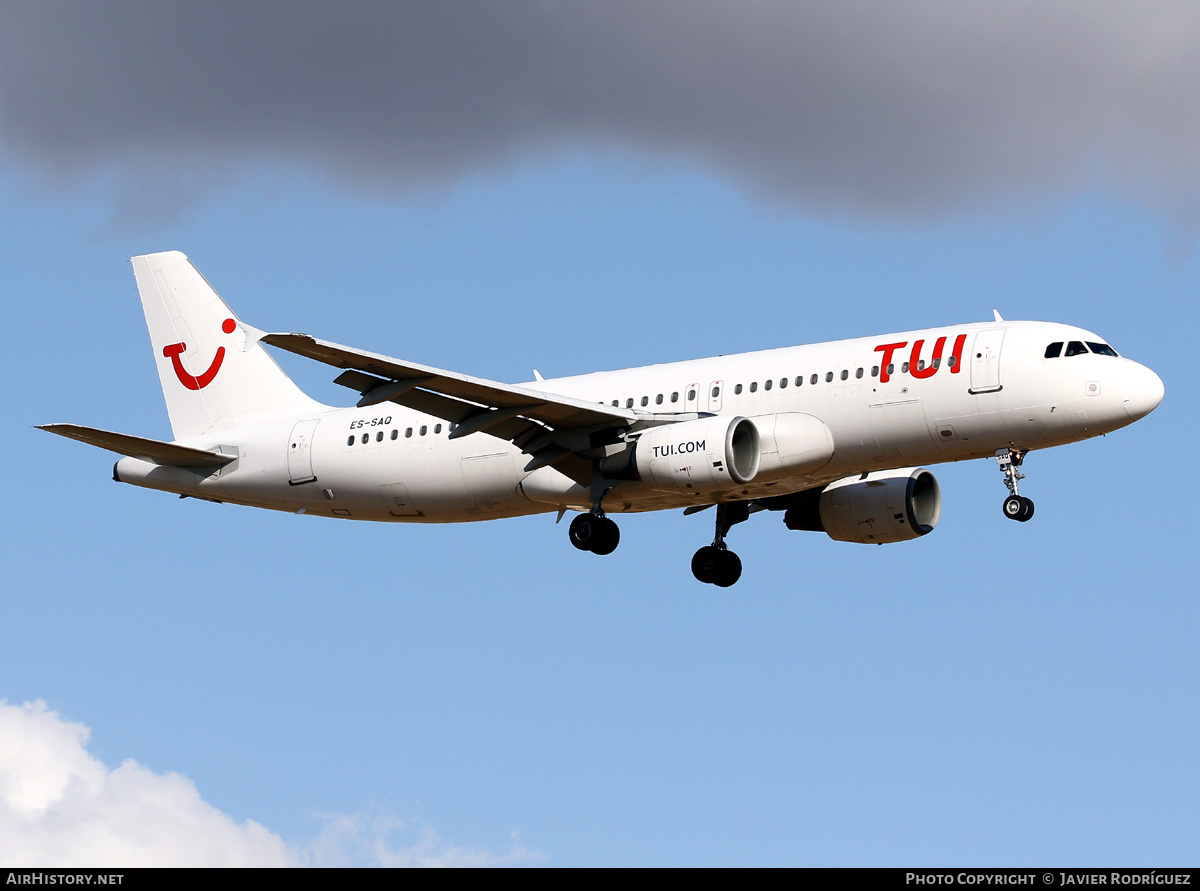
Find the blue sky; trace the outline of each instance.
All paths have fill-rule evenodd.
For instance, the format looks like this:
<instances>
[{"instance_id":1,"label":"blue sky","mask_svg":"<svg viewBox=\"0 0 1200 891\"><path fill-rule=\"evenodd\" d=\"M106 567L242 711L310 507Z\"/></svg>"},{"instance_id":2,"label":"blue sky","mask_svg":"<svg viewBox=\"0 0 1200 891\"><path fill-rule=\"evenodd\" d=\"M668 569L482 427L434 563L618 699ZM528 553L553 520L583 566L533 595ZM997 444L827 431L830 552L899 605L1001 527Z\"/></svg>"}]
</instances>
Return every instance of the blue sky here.
<instances>
[{"instance_id":1,"label":"blue sky","mask_svg":"<svg viewBox=\"0 0 1200 891\"><path fill-rule=\"evenodd\" d=\"M29 155L15 116L0 117L0 273L7 319L4 462L12 471L0 545L5 583L0 608L0 741L87 725L97 777L134 758L148 788L182 774L222 831L244 840L249 819L269 831L268 854L296 862L464 862L564 865L1165 865L1195 862L1200 828L1197 562L1190 515L1200 496L1188 458L1198 427L1192 386L1200 260L1178 204L1132 193L1123 181L1030 177L1019 190L899 213L776 195L701 153L573 135L564 148L502 152L411 184L348 178L336 161L233 154L192 182L188 151L155 147L156 174L139 181L141 154L124 147L86 167L54 166ZM1102 439L1030 455L1022 488L1039 506L1029 525L1002 518L1003 479L992 461L935 467L946 501L937 531L915 542L870 548L787 531L776 514L759 514L730 534L746 573L730 591L697 584L687 571L691 552L711 538L711 517L668 513L623 518L621 548L607 559L574 551L552 516L430 528L338 522L179 499L110 482L112 455L32 429L61 420L167 439L170 431L127 258L168 248L185 251L243 319L266 330L292 330L502 381L560 375L990 318L990 312L1087 326L1164 378L1167 398L1150 417ZM32 851L62 863L92 842L51 828L46 813L83 805L61 789L40 809L0 808L11 863ZM329 369L286 355L280 362L316 398L347 404ZM145 809L114 792L86 805L133 836ZM0 748L0 796L49 767ZM185 860L202 846L163 836L158 851ZM62 721L16 707L40 699ZM108 850L146 854L118 834Z\"/></svg>"}]
</instances>

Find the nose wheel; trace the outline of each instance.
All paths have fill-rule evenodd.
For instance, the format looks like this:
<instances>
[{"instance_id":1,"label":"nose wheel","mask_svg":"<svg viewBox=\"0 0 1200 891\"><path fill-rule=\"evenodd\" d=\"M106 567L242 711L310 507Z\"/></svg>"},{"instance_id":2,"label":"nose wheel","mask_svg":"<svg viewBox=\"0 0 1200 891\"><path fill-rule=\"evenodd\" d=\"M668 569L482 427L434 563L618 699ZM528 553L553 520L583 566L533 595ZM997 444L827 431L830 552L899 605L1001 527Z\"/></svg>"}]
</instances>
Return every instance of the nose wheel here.
<instances>
[{"instance_id":1,"label":"nose wheel","mask_svg":"<svg viewBox=\"0 0 1200 891\"><path fill-rule=\"evenodd\" d=\"M1034 505L1031 499L1013 494L1004 500L1003 509L1004 515L1010 519L1022 522L1028 521L1034 514Z\"/></svg>"},{"instance_id":2,"label":"nose wheel","mask_svg":"<svg viewBox=\"0 0 1200 891\"><path fill-rule=\"evenodd\" d=\"M716 531L714 541L711 545L700 548L694 555L691 562L692 573L698 581L720 587L730 587L738 581L742 572L742 565L739 556L727 548L724 539L732 526L747 519L749 515L749 504L745 502L730 502L717 505Z\"/></svg>"},{"instance_id":3,"label":"nose wheel","mask_svg":"<svg viewBox=\"0 0 1200 891\"><path fill-rule=\"evenodd\" d=\"M1018 489L1019 481L1026 476L1018 470L1028 450L1002 449L995 454L998 465L1005 477L1005 484L1011 494L1003 502L1002 511L1007 518L1021 522L1025 522L1032 518L1034 511L1034 504L1032 500L1019 494Z\"/></svg>"}]
</instances>

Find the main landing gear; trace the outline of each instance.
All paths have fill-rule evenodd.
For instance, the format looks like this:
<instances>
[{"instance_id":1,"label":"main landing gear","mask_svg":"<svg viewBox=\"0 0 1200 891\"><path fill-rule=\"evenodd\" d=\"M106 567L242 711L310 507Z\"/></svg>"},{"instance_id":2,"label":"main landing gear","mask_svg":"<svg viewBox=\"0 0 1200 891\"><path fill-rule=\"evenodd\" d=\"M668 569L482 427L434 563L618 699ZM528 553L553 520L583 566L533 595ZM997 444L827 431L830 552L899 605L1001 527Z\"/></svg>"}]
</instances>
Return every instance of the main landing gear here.
<instances>
[{"instance_id":1,"label":"main landing gear","mask_svg":"<svg viewBox=\"0 0 1200 891\"><path fill-rule=\"evenodd\" d=\"M1018 482L1026 476L1018 470L1028 450L1006 449L998 450L995 457L1001 470L1005 476L1005 484L1011 494L1003 502L1003 512L1006 517L1024 523L1033 517L1034 511L1034 502L1018 493Z\"/></svg>"},{"instance_id":2,"label":"main landing gear","mask_svg":"<svg viewBox=\"0 0 1200 891\"><path fill-rule=\"evenodd\" d=\"M597 509L592 512L576 516L572 521L569 528L569 536L572 543L577 549L603 555L611 554L619 544L620 534L618 525Z\"/></svg>"},{"instance_id":3,"label":"main landing gear","mask_svg":"<svg viewBox=\"0 0 1200 891\"><path fill-rule=\"evenodd\" d=\"M742 565L739 557L727 548L724 539L732 526L747 519L749 515L749 504L745 502L731 502L717 504L716 531L714 540L711 545L700 548L692 558L691 565L693 574L698 581L722 587L730 587L739 580L742 570Z\"/></svg>"},{"instance_id":4,"label":"main landing gear","mask_svg":"<svg viewBox=\"0 0 1200 891\"><path fill-rule=\"evenodd\" d=\"M569 536L572 543L577 549L594 553L598 555L607 555L613 552L619 544L620 536L619 528L615 522L605 516L602 506L603 497L612 489L603 486L600 478L593 481L593 507L590 513L577 516L573 519L569 527Z\"/></svg>"}]
</instances>

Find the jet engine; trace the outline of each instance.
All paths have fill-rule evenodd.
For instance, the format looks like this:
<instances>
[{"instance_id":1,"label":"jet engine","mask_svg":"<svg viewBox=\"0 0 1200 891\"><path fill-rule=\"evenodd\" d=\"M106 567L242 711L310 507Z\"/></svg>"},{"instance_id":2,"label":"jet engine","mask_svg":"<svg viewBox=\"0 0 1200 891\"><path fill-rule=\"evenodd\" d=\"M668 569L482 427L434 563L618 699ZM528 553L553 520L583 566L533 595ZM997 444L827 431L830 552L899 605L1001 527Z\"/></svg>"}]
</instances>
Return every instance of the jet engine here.
<instances>
[{"instance_id":1,"label":"jet engine","mask_svg":"<svg viewBox=\"0 0 1200 891\"><path fill-rule=\"evenodd\" d=\"M869 473L865 478L854 476L837 481L820 490L801 493L785 513L784 522L792 530L824 531L834 540L878 544L910 540L931 532L937 524L941 509L940 488L933 474L922 468L903 469Z\"/></svg>"},{"instance_id":2,"label":"jet engine","mask_svg":"<svg viewBox=\"0 0 1200 891\"><path fill-rule=\"evenodd\" d=\"M638 478L651 488L667 492L711 493L726 490L752 481L759 469L761 451L758 429L751 420L741 417L712 417L648 428L639 436L631 458Z\"/></svg>"}]
</instances>

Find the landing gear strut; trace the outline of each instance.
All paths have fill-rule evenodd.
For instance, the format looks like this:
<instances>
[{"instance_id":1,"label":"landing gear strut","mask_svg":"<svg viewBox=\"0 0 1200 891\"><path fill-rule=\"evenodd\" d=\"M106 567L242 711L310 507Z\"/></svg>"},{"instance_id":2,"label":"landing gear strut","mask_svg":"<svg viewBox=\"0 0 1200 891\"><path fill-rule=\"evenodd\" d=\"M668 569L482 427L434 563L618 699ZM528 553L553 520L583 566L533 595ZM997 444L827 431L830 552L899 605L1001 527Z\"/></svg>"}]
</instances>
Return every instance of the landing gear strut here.
<instances>
[{"instance_id":1,"label":"landing gear strut","mask_svg":"<svg viewBox=\"0 0 1200 891\"><path fill-rule=\"evenodd\" d=\"M716 529L714 541L711 545L700 548L693 557L691 563L692 572L696 579L703 583L713 584L720 587L730 587L738 581L742 571L742 565L739 557L727 548L724 539L732 526L747 519L749 514L749 504L745 502L730 502L717 505Z\"/></svg>"},{"instance_id":2,"label":"landing gear strut","mask_svg":"<svg viewBox=\"0 0 1200 891\"><path fill-rule=\"evenodd\" d=\"M581 514L573 519L569 527L569 536L572 543L577 549L594 553L598 555L606 555L612 553L619 544L620 536L619 526L612 520L607 518L602 508L602 499L611 489L594 487L596 496L592 510L587 514Z\"/></svg>"},{"instance_id":3,"label":"landing gear strut","mask_svg":"<svg viewBox=\"0 0 1200 891\"><path fill-rule=\"evenodd\" d=\"M1018 482L1026 476L1018 470L1028 450L1006 449L997 450L996 457L1000 470L1005 474L1005 484L1011 494L1004 500L1002 509L1005 517L1021 522L1027 522L1034 514L1034 502L1018 493Z\"/></svg>"}]
</instances>

